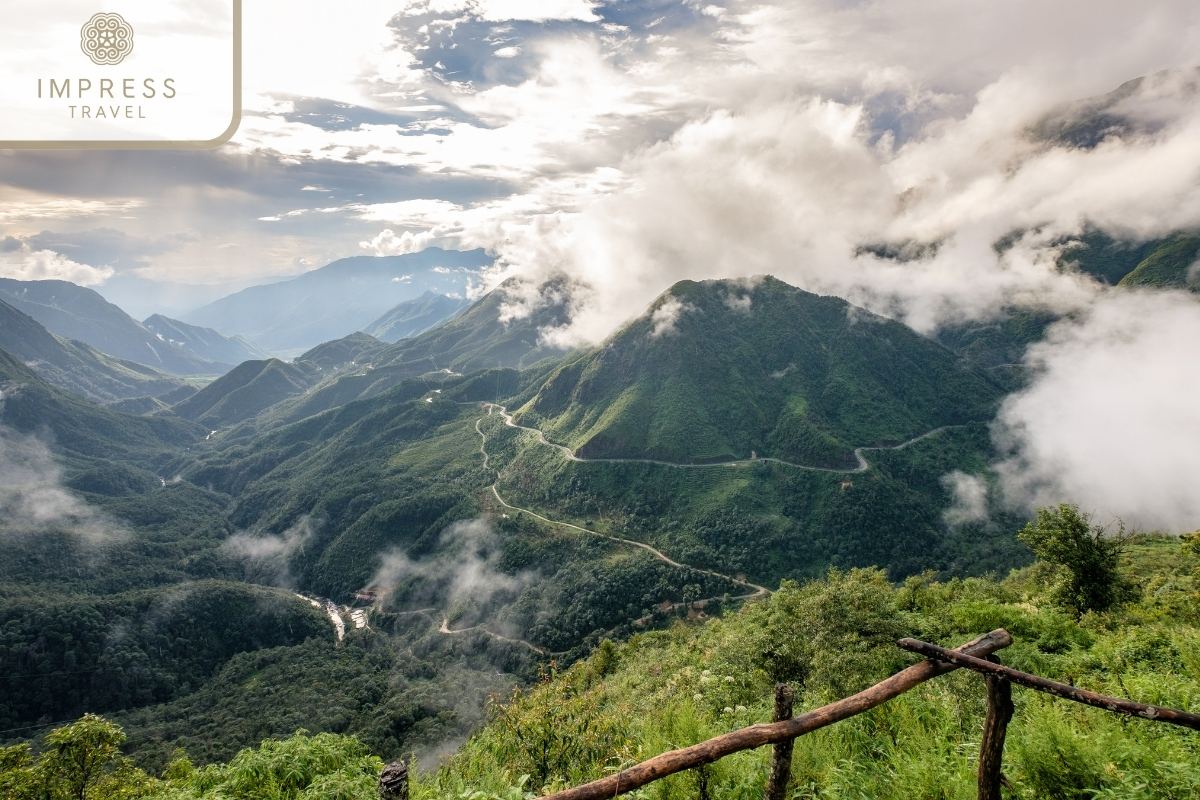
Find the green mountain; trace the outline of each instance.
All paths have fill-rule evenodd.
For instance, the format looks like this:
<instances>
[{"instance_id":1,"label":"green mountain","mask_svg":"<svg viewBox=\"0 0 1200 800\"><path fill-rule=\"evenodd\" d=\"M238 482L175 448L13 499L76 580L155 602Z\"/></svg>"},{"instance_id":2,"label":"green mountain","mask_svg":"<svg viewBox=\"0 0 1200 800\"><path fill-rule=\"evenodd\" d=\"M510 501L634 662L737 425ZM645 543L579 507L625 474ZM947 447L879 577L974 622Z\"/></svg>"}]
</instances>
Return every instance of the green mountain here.
<instances>
[{"instance_id":1,"label":"green mountain","mask_svg":"<svg viewBox=\"0 0 1200 800\"><path fill-rule=\"evenodd\" d=\"M483 250L455 251L430 248L415 254L384 257L358 256L339 260L289 280L249 288L216 301L184 316L187 323L213 328L228 335L239 334L272 351L288 356L362 329L400 303L418 297L425 292L461 292L479 269L493 263Z\"/></svg>"},{"instance_id":2,"label":"green mountain","mask_svg":"<svg viewBox=\"0 0 1200 800\"><path fill-rule=\"evenodd\" d=\"M1116 285L1131 272L1157 247L1163 244L1165 240L1153 240L1142 242L1136 242L1117 240L1102 231L1087 231L1064 248L1059 260L1060 268L1068 269L1073 268L1110 285Z\"/></svg>"},{"instance_id":3,"label":"green mountain","mask_svg":"<svg viewBox=\"0 0 1200 800\"><path fill-rule=\"evenodd\" d=\"M334 371L347 366L353 367L359 364L370 364L375 356L385 349L387 344L364 332L355 332L339 339L324 343L302 354L297 360L315 364L325 370Z\"/></svg>"},{"instance_id":4,"label":"green mountain","mask_svg":"<svg viewBox=\"0 0 1200 800\"><path fill-rule=\"evenodd\" d=\"M22 281L0 278L0 299L31 317L58 336L84 342L104 353L178 375L215 375L227 372L231 365L205 359L166 343L119 308L107 301L96 292L69 282L56 280Z\"/></svg>"},{"instance_id":5,"label":"green mountain","mask_svg":"<svg viewBox=\"0 0 1200 800\"><path fill-rule=\"evenodd\" d=\"M149 463L166 452L177 450L202 438L204 432L200 427L176 418L159 418L130 416L96 405L68 391L52 386L8 352L0 349L0 391L3 395L0 410L0 422L18 432L29 434L41 432L50 436L56 450L74 457L109 459L131 459Z\"/></svg>"},{"instance_id":6,"label":"green mountain","mask_svg":"<svg viewBox=\"0 0 1200 800\"><path fill-rule=\"evenodd\" d=\"M1200 240L1200 236L1181 235L1157 244L1132 271L1121 279L1118 285L1126 287L1139 286L1159 288L1174 288L1189 289L1194 292L1200 292Z\"/></svg>"},{"instance_id":7,"label":"green mountain","mask_svg":"<svg viewBox=\"0 0 1200 800\"><path fill-rule=\"evenodd\" d=\"M419 335L452 319L471 305L470 301L452 298L429 291L417 298L401 303L364 327L363 332L385 342L392 343Z\"/></svg>"},{"instance_id":8,"label":"green mountain","mask_svg":"<svg viewBox=\"0 0 1200 800\"><path fill-rule=\"evenodd\" d=\"M567 359L519 410L519 417L586 458L645 458L687 464L764 457L820 466L853 467L855 447L901 442L935 428L989 419L1002 392L997 385L943 346L894 321L881 318L838 298L816 296L769 277L751 284L735 281L680 282L655 301L649 311L593 350Z\"/></svg>"},{"instance_id":9,"label":"green mountain","mask_svg":"<svg viewBox=\"0 0 1200 800\"><path fill-rule=\"evenodd\" d=\"M304 392L319 380L322 373L319 367L308 362L287 363L273 358L263 361L246 361L193 395L173 406L172 411L178 416L215 428L244 420L287 398Z\"/></svg>"},{"instance_id":10,"label":"green mountain","mask_svg":"<svg viewBox=\"0 0 1200 800\"><path fill-rule=\"evenodd\" d=\"M207 360L228 364L238 364L248 360L260 360L270 358L272 354L241 336L227 337L213 329L196 326L156 314L143 321L142 325L168 344Z\"/></svg>"},{"instance_id":11,"label":"green mountain","mask_svg":"<svg viewBox=\"0 0 1200 800\"><path fill-rule=\"evenodd\" d=\"M359 332L315 347L295 362L247 361L163 414L124 416L52 387L15 359L0 360L1 423L31 435L3 442L52 442L43 482L69 514L40 527L0 515L0 610L11 647L0 668L39 678L9 687L1 714L9 728L41 724L43 716L120 708L135 757L159 771L178 745L205 762L297 729L354 733L385 758L463 737L485 718L485 694L536 680L539 662L570 664L607 638L621 640L647 627L663 627L700 597L709 613L738 606L755 587L821 575L829 569L881 565L894 581L929 570L964 576L1021 565L1029 556L1009 539L1015 519L993 502L989 519L949 526L942 514L954 500L942 478L955 470L989 479L990 441L985 421L998 389L950 350L900 325L768 278L757 282L682 283L602 347L561 357L539 344L542 330L567 320L564 286L545 287L546 304L525 318L500 321L513 287L502 286L452 322L390 346ZM900 449L867 452L868 467L851 475L759 460L734 468L693 469L664 463L572 461L530 432L511 427L486 402L522 407L525 421L562 425L578 407L590 430L610 431L641 402L652 410L651 433L678 428L679 460L698 458L687 447L720 439L733 455L742 441L765 456L779 442L813 462L855 467L852 447L907 438L942 424L971 421ZM370 588L369 628L348 630L337 646L324 622L280 592L237 584L270 584L349 604ZM76 534L90 526L107 532L97 542ZM57 637L42 648L39 629Z\"/></svg>"},{"instance_id":12,"label":"green mountain","mask_svg":"<svg viewBox=\"0 0 1200 800\"><path fill-rule=\"evenodd\" d=\"M0 300L0 347L21 360L52 385L68 390L99 403L106 403L165 394L190 385L182 379L133 362L113 358L84 343L56 337L34 319Z\"/></svg>"}]
</instances>

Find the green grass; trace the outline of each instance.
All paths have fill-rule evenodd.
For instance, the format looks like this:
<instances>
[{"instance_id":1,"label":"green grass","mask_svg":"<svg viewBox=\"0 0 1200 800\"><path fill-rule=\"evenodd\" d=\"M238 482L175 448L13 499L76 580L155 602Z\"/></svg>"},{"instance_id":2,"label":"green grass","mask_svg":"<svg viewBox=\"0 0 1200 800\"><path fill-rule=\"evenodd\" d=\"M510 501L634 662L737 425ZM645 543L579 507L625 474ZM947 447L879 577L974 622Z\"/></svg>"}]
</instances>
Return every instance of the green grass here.
<instances>
[{"instance_id":1,"label":"green grass","mask_svg":"<svg viewBox=\"0 0 1200 800\"><path fill-rule=\"evenodd\" d=\"M773 597L720 620L636 636L494 706L491 724L471 739L449 764L413 788L415 798L447 797L471 789L503 794L521 775L531 775L533 789L551 790L600 778L612 770L770 717L771 685L779 679L797 688L799 708L812 708L875 683L912 661L892 643L905 634L953 646L1000 625L1012 632L1016 644L1000 654L1004 663L1100 692L1196 711L1200 706L1200 636L1196 632L1197 557L1181 553L1176 540L1148 538L1129 548L1124 568L1156 587L1140 602L1113 613L1074 620L1049 605L1036 568L999 581L981 579L935 584L917 578L896 589L874 571L838 573L806 586L787 585ZM929 682L879 708L797 740L792 771L792 798L974 798L975 766L985 708L982 678L960 671ZM1015 687L1016 713L1007 738L1004 773L1014 786L1006 798L1193 797L1200 788L1200 743L1193 732L1072 704ZM761 797L770 751L764 747L649 785L638 796L660 798L695 797L702 776L711 797Z\"/></svg>"}]
</instances>

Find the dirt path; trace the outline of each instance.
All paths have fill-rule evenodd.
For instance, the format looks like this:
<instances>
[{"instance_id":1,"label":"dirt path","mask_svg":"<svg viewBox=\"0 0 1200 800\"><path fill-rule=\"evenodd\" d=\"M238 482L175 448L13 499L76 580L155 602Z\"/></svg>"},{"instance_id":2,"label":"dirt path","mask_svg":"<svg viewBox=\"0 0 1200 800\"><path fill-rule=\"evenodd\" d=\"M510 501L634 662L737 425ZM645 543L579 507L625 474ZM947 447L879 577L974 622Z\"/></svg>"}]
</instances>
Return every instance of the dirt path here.
<instances>
[{"instance_id":1,"label":"dirt path","mask_svg":"<svg viewBox=\"0 0 1200 800\"><path fill-rule=\"evenodd\" d=\"M506 637L488 629L481 624L456 630L449 628L448 617L443 616L439 632L448 635L459 634L474 631L479 631L491 637L499 640L522 645L542 655L558 655L562 653L553 653L547 649L533 644L525 640Z\"/></svg>"}]
</instances>

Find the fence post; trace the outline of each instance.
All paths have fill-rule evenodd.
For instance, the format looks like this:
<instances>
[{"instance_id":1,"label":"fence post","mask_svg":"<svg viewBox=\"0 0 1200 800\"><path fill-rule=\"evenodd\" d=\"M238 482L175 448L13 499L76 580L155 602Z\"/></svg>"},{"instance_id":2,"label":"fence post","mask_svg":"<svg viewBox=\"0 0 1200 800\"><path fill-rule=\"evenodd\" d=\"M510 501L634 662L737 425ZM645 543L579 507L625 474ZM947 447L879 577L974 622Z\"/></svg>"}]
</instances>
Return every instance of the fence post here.
<instances>
[{"instance_id":1,"label":"fence post","mask_svg":"<svg viewBox=\"0 0 1200 800\"><path fill-rule=\"evenodd\" d=\"M1001 800L1002 771L1002 758L1007 726L1014 713L1010 681L1000 676L985 675L987 699L987 712L981 744L978 768L978 800ZM992 655L987 659L999 663L999 659Z\"/></svg>"},{"instance_id":2,"label":"fence post","mask_svg":"<svg viewBox=\"0 0 1200 800\"><path fill-rule=\"evenodd\" d=\"M382 800L409 800L408 768L403 762L398 760L390 763L383 770L379 780L379 795Z\"/></svg>"},{"instance_id":3,"label":"fence post","mask_svg":"<svg viewBox=\"0 0 1200 800\"><path fill-rule=\"evenodd\" d=\"M784 800L790 775L794 738L776 743L773 747L770 773L765 793L764 800ZM774 717L772 722L780 722L792 719L794 694L790 687L778 682L775 687Z\"/></svg>"}]
</instances>

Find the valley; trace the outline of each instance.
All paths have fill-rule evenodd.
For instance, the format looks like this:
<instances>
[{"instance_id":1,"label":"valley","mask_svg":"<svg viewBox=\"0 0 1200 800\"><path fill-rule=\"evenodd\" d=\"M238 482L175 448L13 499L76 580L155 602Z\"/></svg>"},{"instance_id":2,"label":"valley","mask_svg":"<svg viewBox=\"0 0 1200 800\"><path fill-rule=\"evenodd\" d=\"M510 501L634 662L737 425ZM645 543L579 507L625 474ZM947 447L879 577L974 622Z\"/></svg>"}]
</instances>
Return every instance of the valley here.
<instances>
[{"instance_id":1,"label":"valley","mask_svg":"<svg viewBox=\"0 0 1200 800\"><path fill-rule=\"evenodd\" d=\"M944 476L963 473L990 486L996 450L988 426L1018 374L1003 371L1050 322L1025 316L947 334L958 349L850 305L766 278L755 282L682 282L597 348L566 351L544 345L539 331L562 322L566 303L554 300L524 319L501 321L508 285L423 332L389 343L360 332L317 345L294 358L246 360L201 388L146 397L145 408L97 405L104 398L78 382L110 363L14 314L7 342L56 354L57 372L32 370L16 358L0 360L4 457L37 469L2 489L7 510L0 577L0 663L23 682L9 685L0 728L19 739L89 710L109 714L125 729L134 762L156 772L182 747L197 764L220 762L262 739L305 729L355 735L382 757L441 749L487 721L489 698L586 658L602 644L736 613L768 601L781 585L815 580L832 570L881 569L891 582L1002 574L1031 560L1014 535L1024 518L988 492L982 514L950 523L948 512L959 501ZM670 331L656 333L656 313L673 302L685 308ZM423 325L429 297L392 319ZM30 512L48 490L61 507L52 514Z\"/></svg>"}]
</instances>

